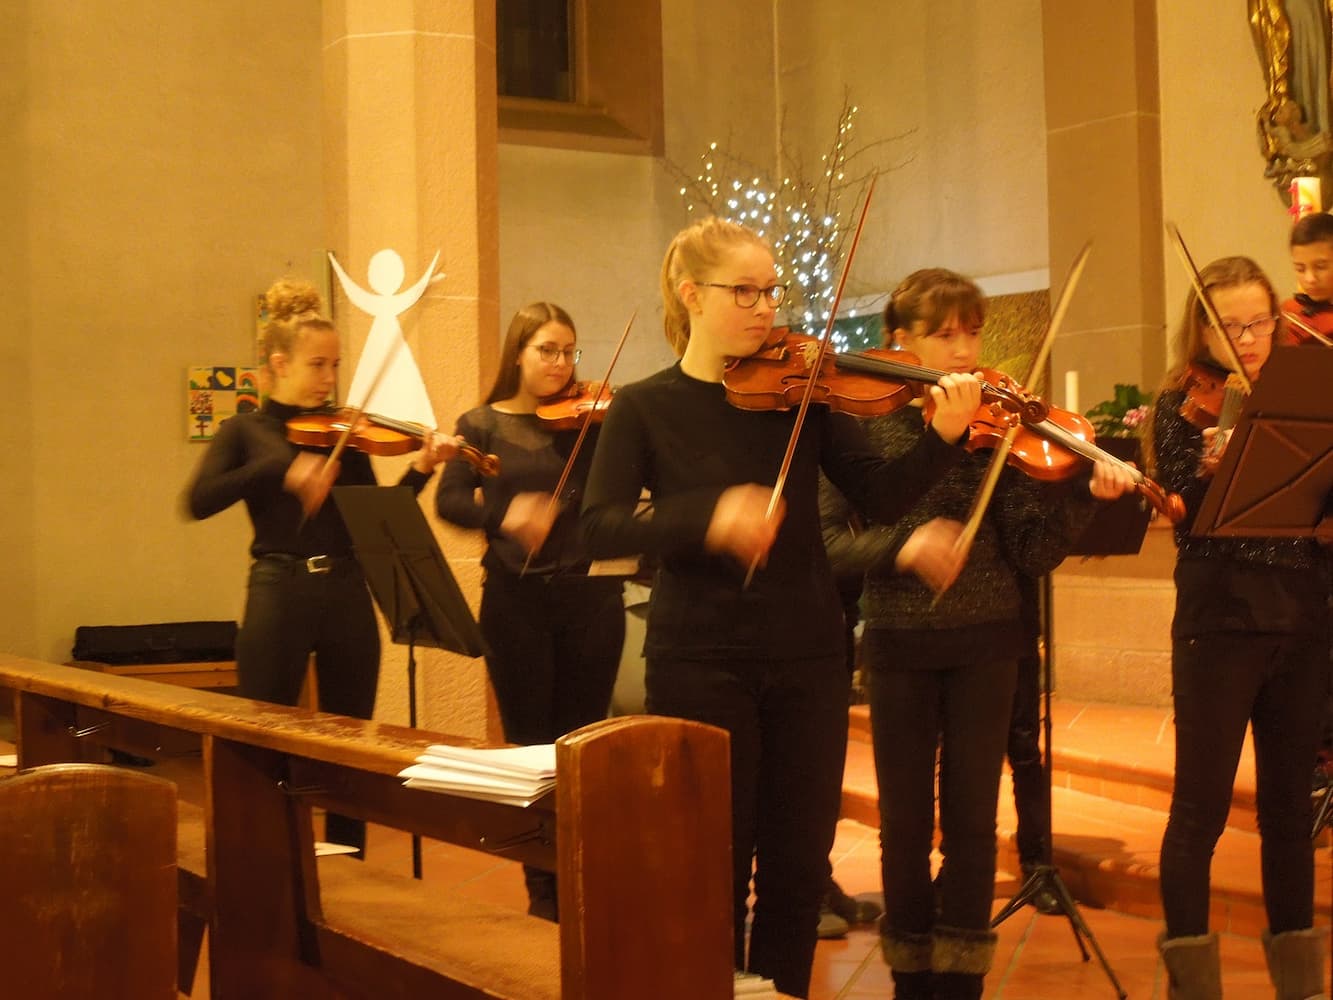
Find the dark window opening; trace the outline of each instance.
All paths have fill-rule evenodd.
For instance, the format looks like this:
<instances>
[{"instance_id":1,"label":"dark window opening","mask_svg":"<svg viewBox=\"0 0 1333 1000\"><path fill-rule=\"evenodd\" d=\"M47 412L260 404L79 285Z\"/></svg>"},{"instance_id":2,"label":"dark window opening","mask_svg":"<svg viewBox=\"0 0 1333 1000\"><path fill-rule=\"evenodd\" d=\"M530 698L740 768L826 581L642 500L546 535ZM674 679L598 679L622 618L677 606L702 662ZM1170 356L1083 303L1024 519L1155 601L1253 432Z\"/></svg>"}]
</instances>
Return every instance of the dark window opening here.
<instances>
[{"instance_id":1,"label":"dark window opening","mask_svg":"<svg viewBox=\"0 0 1333 1000\"><path fill-rule=\"evenodd\" d=\"M572 18L569 0L497 0L497 67L498 91L501 96L532 98L568 102L575 100L572 72Z\"/></svg>"}]
</instances>

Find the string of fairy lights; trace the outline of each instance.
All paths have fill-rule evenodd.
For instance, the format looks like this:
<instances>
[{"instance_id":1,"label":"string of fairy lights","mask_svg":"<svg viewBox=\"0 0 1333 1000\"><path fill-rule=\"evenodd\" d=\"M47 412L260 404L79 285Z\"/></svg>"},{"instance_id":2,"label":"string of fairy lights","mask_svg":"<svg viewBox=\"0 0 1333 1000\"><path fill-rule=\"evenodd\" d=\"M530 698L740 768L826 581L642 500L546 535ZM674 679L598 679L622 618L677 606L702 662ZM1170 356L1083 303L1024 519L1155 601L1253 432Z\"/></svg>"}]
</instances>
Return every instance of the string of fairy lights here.
<instances>
[{"instance_id":1,"label":"string of fairy lights","mask_svg":"<svg viewBox=\"0 0 1333 1000\"><path fill-rule=\"evenodd\" d=\"M721 149L715 140L700 156L700 172L678 190L690 214L697 208L753 229L773 246L778 277L790 283L783 311L787 325L818 333L828 324L847 230L841 219L842 198L861 178L847 179L846 164L857 107L847 104L839 117L836 139L821 157L821 170L812 182L796 164L776 184L756 167ZM840 351L865 345L877 335L877 323L868 318L858 321L853 307L832 331L832 349Z\"/></svg>"}]
</instances>

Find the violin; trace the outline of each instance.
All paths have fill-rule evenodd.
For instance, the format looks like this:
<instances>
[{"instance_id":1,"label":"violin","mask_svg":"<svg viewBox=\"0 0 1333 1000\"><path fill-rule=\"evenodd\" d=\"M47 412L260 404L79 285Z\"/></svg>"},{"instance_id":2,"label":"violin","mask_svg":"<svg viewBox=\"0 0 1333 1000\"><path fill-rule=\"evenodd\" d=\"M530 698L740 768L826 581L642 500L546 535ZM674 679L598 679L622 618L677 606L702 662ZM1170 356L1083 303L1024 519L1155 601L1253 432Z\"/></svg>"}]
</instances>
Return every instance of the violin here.
<instances>
[{"instance_id":1,"label":"violin","mask_svg":"<svg viewBox=\"0 0 1333 1000\"><path fill-rule=\"evenodd\" d=\"M435 432L425 426L374 414L363 413L351 424L355 410L332 407L326 410L301 414L287 421L287 439L295 444L310 447L335 447L352 426L346 445L374 456L393 456L406 454L421 447L423 438ZM485 454L471 445L458 444L458 457L466 461L483 475L492 476L499 474L500 465L498 456Z\"/></svg>"},{"instance_id":2,"label":"violin","mask_svg":"<svg viewBox=\"0 0 1333 1000\"><path fill-rule=\"evenodd\" d=\"M1046 418L1036 422L1022 421L1005 461L1032 479L1050 482L1070 479L1085 467L1088 462L1104 461L1123 466L1129 465L1097 446L1094 441L1095 431L1090 421L1078 413L1049 406ZM1007 434L1015 417L994 403L983 403L970 425L966 447L970 452L996 447ZM1180 495L1168 493L1158 484L1130 465L1136 491L1159 513L1175 525L1185 517L1185 505Z\"/></svg>"},{"instance_id":3,"label":"violin","mask_svg":"<svg viewBox=\"0 0 1333 1000\"><path fill-rule=\"evenodd\" d=\"M983 402L971 424L967 447L972 451L995 447L1016 419L1021 425L1006 461L1031 478L1052 482L1071 478L1094 460L1125 464L1094 444L1095 430L1080 414L1051 407L999 371L980 369ZM916 356L904 351L871 349L861 352L825 355L833 367L817 376L812 400L860 417L889 414L922 394L921 386L935 383L947 373L918 365ZM785 344L771 345L749 357L728 362L723 381L729 403L753 410L788 410L811 379L808 362L815 339L804 335L785 334ZM1159 512L1175 524L1184 517L1184 502L1134 468L1136 490ZM930 419L930 401L924 415Z\"/></svg>"},{"instance_id":4,"label":"violin","mask_svg":"<svg viewBox=\"0 0 1333 1000\"><path fill-rule=\"evenodd\" d=\"M1302 346L1312 344L1333 347L1333 303L1316 300L1304 294L1298 294L1282 303L1280 312L1285 321L1277 343L1281 346Z\"/></svg>"},{"instance_id":5,"label":"violin","mask_svg":"<svg viewBox=\"0 0 1333 1000\"><path fill-rule=\"evenodd\" d=\"M858 352L826 354L823 371L813 377L810 370L820 342L815 337L785 332L780 340L747 357L729 360L724 370L723 385L729 403L746 410L786 410L798 405L810 380L815 379L811 401L857 416L877 416L893 412L923 394L924 386L936 384L947 372L921 366L916 355L906 351L874 348ZM1047 404L1030 394L1001 372L981 369L982 399L998 403L1008 411L1021 414L1024 420L1039 421L1047 415Z\"/></svg>"},{"instance_id":6,"label":"violin","mask_svg":"<svg viewBox=\"0 0 1333 1000\"><path fill-rule=\"evenodd\" d=\"M1234 424L1246 394L1243 383L1234 372L1228 372L1197 362L1187 366L1180 386L1186 395L1178 412L1190 424L1200 429L1220 426L1224 429Z\"/></svg>"},{"instance_id":7,"label":"violin","mask_svg":"<svg viewBox=\"0 0 1333 1000\"><path fill-rule=\"evenodd\" d=\"M614 387L605 388L603 381L572 382L566 391L537 406L535 415L551 430L578 430L586 423L601 424L615 391Z\"/></svg>"}]
</instances>

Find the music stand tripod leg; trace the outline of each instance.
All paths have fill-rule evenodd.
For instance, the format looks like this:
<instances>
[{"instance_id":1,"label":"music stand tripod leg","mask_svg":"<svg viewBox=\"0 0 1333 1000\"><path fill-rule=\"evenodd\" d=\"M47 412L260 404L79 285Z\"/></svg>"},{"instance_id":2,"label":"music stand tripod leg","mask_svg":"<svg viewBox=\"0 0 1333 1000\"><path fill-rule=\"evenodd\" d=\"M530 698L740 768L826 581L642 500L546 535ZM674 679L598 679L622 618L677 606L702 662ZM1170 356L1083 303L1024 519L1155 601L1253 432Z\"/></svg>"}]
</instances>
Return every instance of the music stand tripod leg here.
<instances>
[{"instance_id":1,"label":"music stand tripod leg","mask_svg":"<svg viewBox=\"0 0 1333 1000\"><path fill-rule=\"evenodd\" d=\"M1090 956L1083 939L1090 944L1119 999L1126 1000L1127 995L1100 947L1091 929L1083 919L1071 894L1058 872L1048 859L1047 863L1035 866L1018 893L996 914L991 923L993 929L1036 897L1043 888L1053 893L1070 924L1083 961L1090 961ZM1044 639L1044 654L1042 658L1041 685L1043 745L1041 749L1046 802L1047 832L1047 851L1051 849L1053 805L1052 730L1051 705L1052 682L1053 622L1051 595L1051 581L1049 575L1042 578L1042 623Z\"/></svg>"},{"instance_id":2,"label":"music stand tripod leg","mask_svg":"<svg viewBox=\"0 0 1333 1000\"><path fill-rule=\"evenodd\" d=\"M409 710L409 724L414 730L417 726L417 691L415 649L415 617L409 629L409 640L407 648L407 663ZM414 879L421 880L423 876L422 853L422 841L419 833L413 832L411 838L412 871Z\"/></svg>"}]
</instances>

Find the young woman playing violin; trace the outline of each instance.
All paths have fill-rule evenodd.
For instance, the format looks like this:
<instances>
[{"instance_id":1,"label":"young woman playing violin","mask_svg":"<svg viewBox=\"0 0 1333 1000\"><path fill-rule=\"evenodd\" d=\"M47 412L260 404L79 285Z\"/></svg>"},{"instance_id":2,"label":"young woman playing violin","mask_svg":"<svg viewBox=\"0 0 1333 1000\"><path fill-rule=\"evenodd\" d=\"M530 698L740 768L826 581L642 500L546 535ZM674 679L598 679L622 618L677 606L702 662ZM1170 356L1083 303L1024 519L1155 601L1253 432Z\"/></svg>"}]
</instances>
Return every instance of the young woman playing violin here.
<instances>
[{"instance_id":1,"label":"young woman playing violin","mask_svg":"<svg viewBox=\"0 0 1333 1000\"><path fill-rule=\"evenodd\" d=\"M261 409L223 421L203 458L188 491L189 513L202 520L244 500L254 531L247 600L236 647L239 695L289 706L297 702L311 652L316 657L320 709L359 718L372 717L380 660L380 639L371 599L342 519L327 495L334 485L375 485L376 479L367 454L349 449L330 464L330 447L302 447L289 441L287 423L322 408L334 391L341 352L338 331L321 314L320 296L311 284L280 279L265 294L269 318L260 336L260 347L271 390ZM431 435L400 480L419 493L437 463L455 451L454 441ZM364 823L331 814L327 818L327 840L364 848Z\"/></svg>"},{"instance_id":2,"label":"young woman playing violin","mask_svg":"<svg viewBox=\"0 0 1333 1000\"><path fill-rule=\"evenodd\" d=\"M989 928L995 869L995 814L1017 664L1032 642L1023 611L1023 583L1056 567L1102 500L1112 500L1133 488L1130 470L1098 460L1075 486L1041 484L1012 468L1004 469L964 565L955 544L989 463L984 450L961 462L894 525L873 525L852 539L837 537L848 521L833 490L824 492L822 514L835 567L866 570L862 659L867 672L881 815L882 869L886 908L880 931L898 999L980 998L996 938ZM972 372L978 365L986 303L978 286L951 271L937 268L914 272L895 289L883 315L886 339L919 357L923 366L949 372ZM887 458L910 454L928 432L921 407L911 406L864 422L869 438ZM939 818L944 859L937 883L932 883L930 860L935 826L937 752L939 756Z\"/></svg>"},{"instance_id":3,"label":"young woman playing violin","mask_svg":"<svg viewBox=\"0 0 1333 1000\"><path fill-rule=\"evenodd\" d=\"M1200 369L1222 375L1235 368L1223 338L1230 338L1248 379L1258 380L1281 328L1277 297L1267 276L1247 257L1220 258L1201 270L1200 280L1223 328L1212 326L1196 293L1191 290L1174 340L1174 364L1154 405L1150 448L1161 484L1184 497L1188 516L1176 526L1176 604L1172 627L1172 674L1175 723L1175 784L1161 852L1160 882L1166 925L1161 945L1173 997L1221 997L1217 935L1209 932L1210 861L1230 808L1233 784L1247 725L1253 730L1264 897L1269 926L1263 938L1278 998L1323 996L1328 936L1313 929L1310 763L1318 746L1328 664L1328 561L1324 550L1311 539L1193 537L1189 529L1231 431L1197 426L1206 407L1187 397L1184 385L1198 386Z\"/></svg>"},{"instance_id":4,"label":"young woman playing violin","mask_svg":"<svg viewBox=\"0 0 1333 1000\"><path fill-rule=\"evenodd\" d=\"M507 741L520 744L544 744L607 715L624 639L625 624L621 576L592 576L579 530L579 506L597 428L590 428L559 497L554 497L579 431L551 424L538 415L539 404L565 394L574 383L578 352L573 321L560 306L541 301L521 308L512 319L502 349L498 375L484 403L459 417L456 431L463 440L500 458L500 475L485 479L464 461L449 461L437 486L436 507L441 518L465 528L484 529L487 539L479 623L490 650L485 660ZM555 876L537 869L525 869L530 913L554 920L558 916Z\"/></svg>"},{"instance_id":5,"label":"young woman playing violin","mask_svg":"<svg viewBox=\"0 0 1333 1000\"><path fill-rule=\"evenodd\" d=\"M979 382L969 374L949 375L930 391L938 406L932 424L911 452L890 463L871 450L854 418L816 406L806 416L784 491L785 517L766 514L794 423L794 412L752 412L729 405L722 382L727 360L751 356L765 344L786 289L778 280L772 253L760 236L742 226L710 217L678 233L666 253L661 274L666 333L680 363L619 390L608 409L589 479L583 517L588 546L597 557L645 553L659 561L645 641L648 710L717 725L730 731L736 966L774 979L779 992L807 996L820 902L828 883L828 858L838 815L847 726L849 679L845 666L842 609L820 535L816 483L820 468L866 514L890 523L963 455L956 443L980 401ZM747 959L745 929L752 863L756 901ZM635 516L642 490L652 493L652 517Z\"/></svg>"}]
</instances>

